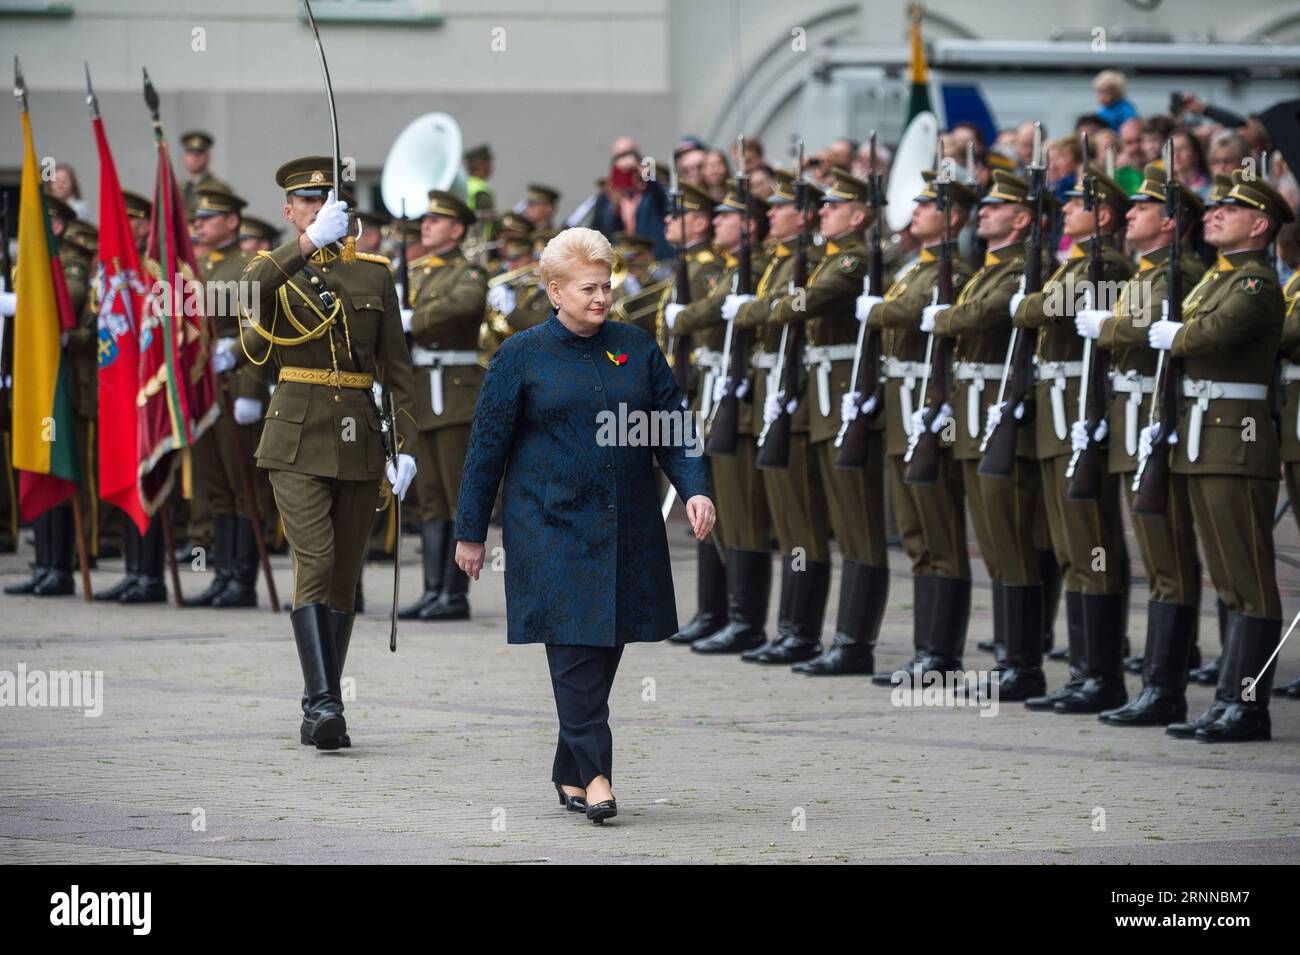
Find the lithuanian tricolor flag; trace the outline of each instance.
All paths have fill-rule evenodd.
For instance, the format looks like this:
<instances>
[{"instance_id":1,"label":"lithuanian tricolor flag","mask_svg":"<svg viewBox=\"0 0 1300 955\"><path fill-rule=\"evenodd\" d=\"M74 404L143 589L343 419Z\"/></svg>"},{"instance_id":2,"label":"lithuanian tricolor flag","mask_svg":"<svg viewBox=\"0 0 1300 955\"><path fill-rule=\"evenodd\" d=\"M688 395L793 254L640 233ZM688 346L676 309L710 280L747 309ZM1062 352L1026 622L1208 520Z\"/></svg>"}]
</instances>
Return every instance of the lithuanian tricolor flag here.
<instances>
[{"instance_id":1,"label":"lithuanian tricolor flag","mask_svg":"<svg viewBox=\"0 0 1300 955\"><path fill-rule=\"evenodd\" d=\"M20 472L20 512L28 521L71 496L82 479L77 462L69 373L61 344L61 333L74 327L76 322L40 184L40 171L24 98L21 115L24 137L24 158L20 194L16 280L17 308L14 322L13 405L12 416L13 467Z\"/></svg>"},{"instance_id":2,"label":"lithuanian tricolor flag","mask_svg":"<svg viewBox=\"0 0 1300 955\"><path fill-rule=\"evenodd\" d=\"M915 2L909 5L911 51L909 69L909 77L911 86L907 119L909 123L921 112L931 111L931 106L928 87L928 70L920 24L923 9L921 3Z\"/></svg>"}]
</instances>

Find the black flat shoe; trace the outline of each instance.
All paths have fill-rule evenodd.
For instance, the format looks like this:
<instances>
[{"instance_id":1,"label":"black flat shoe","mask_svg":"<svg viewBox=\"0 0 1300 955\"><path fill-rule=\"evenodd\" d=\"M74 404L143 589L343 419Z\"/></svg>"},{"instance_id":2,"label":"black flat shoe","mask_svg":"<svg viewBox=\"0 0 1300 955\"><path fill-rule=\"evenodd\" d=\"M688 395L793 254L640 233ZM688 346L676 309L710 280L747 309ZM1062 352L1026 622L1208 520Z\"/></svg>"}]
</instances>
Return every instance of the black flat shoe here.
<instances>
[{"instance_id":1,"label":"black flat shoe","mask_svg":"<svg viewBox=\"0 0 1300 955\"><path fill-rule=\"evenodd\" d=\"M587 818L595 824L603 824L605 820L616 816L617 812L616 801L612 798L593 805L587 805L585 810Z\"/></svg>"},{"instance_id":2,"label":"black flat shoe","mask_svg":"<svg viewBox=\"0 0 1300 955\"><path fill-rule=\"evenodd\" d=\"M570 812L586 812L587 805L583 797L573 796L565 793L560 784L554 784L559 798L560 805Z\"/></svg>"}]
</instances>

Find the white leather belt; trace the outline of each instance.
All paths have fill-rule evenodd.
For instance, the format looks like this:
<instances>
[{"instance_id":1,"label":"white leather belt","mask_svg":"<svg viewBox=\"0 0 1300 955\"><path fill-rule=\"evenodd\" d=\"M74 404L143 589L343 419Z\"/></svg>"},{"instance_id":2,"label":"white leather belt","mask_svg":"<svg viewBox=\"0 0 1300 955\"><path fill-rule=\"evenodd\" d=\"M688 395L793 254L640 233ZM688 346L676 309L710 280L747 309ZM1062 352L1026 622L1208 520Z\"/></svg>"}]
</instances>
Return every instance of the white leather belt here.
<instances>
[{"instance_id":1,"label":"white leather belt","mask_svg":"<svg viewBox=\"0 0 1300 955\"><path fill-rule=\"evenodd\" d=\"M1000 380L1003 370L1003 364L960 361L956 363L954 376L956 381L967 381L973 383L967 390L967 399L966 420L968 436L975 438L980 436L984 424L981 406L983 393L987 380Z\"/></svg>"},{"instance_id":2,"label":"white leather belt","mask_svg":"<svg viewBox=\"0 0 1300 955\"><path fill-rule=\"evenodd\" d=\"M1281 362L1281 381L1284 383L1290 383L1300 381L1300 364L1296 364L1289 362Z\"/></svg>"},{"instance_id":3,"label":"white leather belt","mask_svg":"<svg viewBox=\"0 0 1300 955\"><path fill-rule=\"evenodd\" d=\"M912 416L915 409L913 393L918 381L924 378L928 369L924 362L902 361L888 356L885 361L885 374L887 378L902 381L899 391L899 411L904 433L910 435L912 428Z\"/></svg>"},{"instance_id":4,"label":"white leather belt","mask_svg":"<svg viewBox=\"0 0 1300 955\"><path fill-rule=\"evenodd\" d=\"M820 414L824 418L831 414L830 393L830 374L833 362L853 359L857 354L856 344L852 343L824 346L806 346L803 357L805 368L810 369L816 368L817 395Z\"/></svg>"},{"instance_id":5,"label":"white leather belt","mask_svg":"<svg viewBox=\"0 0 1300 955\"><path fill-rule=\"evenodd\" d=\"M1204 414L1213 400L1268 400L1268 385L1256 383L1223 382L1206 379L1185 378L1183 384L1183 396L1196 400L1189 410L1187 454L1189 462L1195 462L1199 456L1199 438Z\"/></svg>"},{"instance_id":6,"label":"white leather belt","mask_svg":"<svg viewBox=\"0 0 1300 955\"><path fill-rule=\"evenodd\" d=\"M775 367L777 362L777 357L776 353L766 352L755 352L751 357L751 366L756 369L771 369Z\"/></svg>"},{"instance_id":7,"label":"white leather belt","mask_svg":"<svg viewBox=\"0 0 1300 955\"><path fill-rule=\"evenodd\" d=\"M442 415L444 408L442 370L445 367L478 365L478 352L474 350L439 350L413 346L410 350L411 363L416 367L427 369L430 374L430 395L433 414Z\"/></svg>"},{"instance_id":8,"label":"white leather belt","mask_svg":"<svg viewBox=\"0 0 1300 955\"><path fill-rule=\"evenodd\" d=\"M1052 388L1050 394L1054 430L1058 440L1065 440L1067 433L1066 412L1064 403L1068 379L1079 378L1083 375L1083 363L1079 361L1036 361L1035 377L1039 381L1052 381Z\"/></svg>"},{"instance_id":9,"label":"white leather belt","mask_svg":"<svg viewBox=\"0 0 1300 955\"><path fill-rule=\"evenodd\" d=\"M695 349L691 354L692 359L697 367L704 370L701 386L700 397L701 401L700 412L703 419L707 420L712 410L714 381L723 373L723 352L700 347Z\"/></svg>"},{"instance_id":10,"label":"white leather belt","mask_svg":"<svg viewBox=\"0 0 1300 955\"><path fill-rule=\"evenodd\" d=\"M1113 393L1129 395L1124 407L1124 445L1126 454L1131 458L1137 456L1139 440L1139 420L1143 395L1153 394L1156 382L1154 376L1144 376L1133 370L1122 372L1112 370L1109 374Z\"/></svg>"}]
</instances>

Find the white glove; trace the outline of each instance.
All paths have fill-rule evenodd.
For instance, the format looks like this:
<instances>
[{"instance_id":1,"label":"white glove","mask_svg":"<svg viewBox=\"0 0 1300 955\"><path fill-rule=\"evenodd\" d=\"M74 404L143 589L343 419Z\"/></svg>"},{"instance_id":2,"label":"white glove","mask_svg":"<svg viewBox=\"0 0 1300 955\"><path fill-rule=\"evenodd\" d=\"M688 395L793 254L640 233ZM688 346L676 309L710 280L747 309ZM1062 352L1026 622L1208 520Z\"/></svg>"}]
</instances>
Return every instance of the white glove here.
<instances>
[{"instance_id":1,"label":"white glove","mask_svg":"<svg viewBox=\"0 0 1300 955\"><path fill-rule=\"evenodd\" d=\"M878 405L878 397L873 393L861 406L861 412L865 415L871 415L875 413Z\"/></svg>"},{"instance_id":2,"label":"white glove","mask_svg":"<svg viewBox=\"0 0 1300 955\"><path fill-rule=\"evenodd\" d=\"M855 317L860 322L867 322L871 311L876 305L883 303L884 299L879 296L868 294L863 294L857 297L855 308Z\"/></svg>"},{"instance_id":3,"label":"white glove","mask_svg":"<svg viewBox=\"0 0 1300 955\"><path fill-rule=\"evenodd\" d=\"M719 404L722 400L726 393L730 380L729 376L719 376L714 379L712 390L712 401L713 405Z\"/></svg>"},{"instance_id":4,"label":"white glove","mask_svg":"<svg viewBox=\"0 0 1300 955\"><path fill-rule=\"evenodd\" d=\"M924 425L925 408L916 410L912 413L910 429L909 430L911 435L916 435L920 433Z\"/></svg>"},{"instance_id":5,"label":"white glove","mask_svg":"<svg viewBox=\"0 0 1300 955\"><path fill-rule=\"evenodd\" d=\"M336 199L335 192L331 189L326 201L318 212L314 221L305 231L310 242L319 249L344 237L348 232L348 207L346 202Z\"/></svg>"},{"instance_id":6,"label":"white glove","mask_svg":"<svg viewBox=\"0 0 1300 955\"><path fill-rule=\"evenodd\" d=\"M630 273L627 273L623 280L622 286L625 292L629 295L637 293L642 289L642 285L636 277Z\"/></svg>"},{"instance_id":7,"label":"white glove","mask_svg":"<svg viewBox=\"0 0 1300 955\"><path fill-rule=\"evenodd\" d=\"M1149 457L1152 450L1154 440L1160 429L1160 424L1144 426L1139 433L1139 457L1142 461ZM1178 435L1176 429L1169 434L1168 444L1172 446L1178 443Z\"/></svg>"},{"instance_id":8,"label":"white glove","mask_svg":"<svg viewBox=\"0 0 1300 955\"><path fill-rule=\"evenodd\" d=\"M497 285L488 290L487 304L504 315L510 315L516 308L516 296L514 290L506 285Z\"/></svg>"},{"instance_id":9,"label":"white glove","mask_svg":"<svg viewBox=\"0 0 1300 955\"><path fill-rule=\"evenodd\" d=\"M1075 319L1076 332L1079 336L1095 340L1099 338L1101 328L1106 319L1113 317L1113 313L1107 310L1095 309L1081 309L1076 312Z\"/></svg>"},{"instance_id":10,"label":"white glove","mask_svg":"<svg viewBox=\"0 0 1300 955\"><path fill-rule=\"evenodd\" d=\"M386 476L394 492L401 501L412 482L417 470L415 458L409 454L399 453L396 457L396 466L390 461L386 466Z\"/></svg>"},{"instance_id":11,"label":"white glove","mask_svg":"<svg viewBox=\"0 0 1300 955\"><path fill-rule=\"evenodd\" d=\"M1106 439L1108 432L1108 423L1103 418L1093 433L1091 441L1089 440L1086 422L1078 420L1071 425L1071 446L1073 451L1081 453L1087 450L1091 443L1099 443Z\"/></svg>"},{"instance_id":12,"label":"white glove","mask_svg":"<svg viewBox=\"0 0 1300 955\"><path fill-rule=\"evenodd\" d=\"M263 412L263 405L261 401L255 398L237 397L234 402L233 409L233 415L235 422L241 425L254 424L262 418Z\"/></svg>"},{"instance_id":13,"label":"white glove","mask_svg":"<svg viewBox=\"0 0 1300 955\"><path fill-rule=\"evenodd\" d=\"M741 306L746 303L755 300L755 296L751 295L741 295L732 293L725 297L721 310L721 315L724 321L728 322L733 321Z\"/></svg>"},{"instance_id":14,"label":"white glove","mask_svg":"<svg viewBox=\"0 0 1300 955\"><path fill-rule=\"evenodd\" d=\"M1151 347L1160 350L1167 350L1171 349L1174 338L1181 325L1180 323L1162 319L1153 323L1149 329L1148 340Z\"/></svg>"},{"instance_id":15,"label":"white glove","mask_svg":"<svg viewBox=\"0 0 1300 955\"><path fill-rule=\"evenodd\" d=\"M851 391L846 393L842 396L841 403L841 410L840 415L842 423L847 423L855 419L858 415L860 411L860 405L861 393L856 391Z\"/></svg>"},{"instance_id":16,"label":"white glove","mask_svg":"<svg viewBox=\"0 0 1300 955\"><path fill-rule=\"evenodd\" d=\"M946 304L934 304L923 307L920 325L920 331L927 334L933 332L938 314L951 306Z\"/></svg>"},{"instance_id":17,"label":"white glove","mask_svg":"<svg viewBox=\"0 0 1300 955\"><path fill-rule=\"evenodd\" d=\"M233 342L229 339L218 339L215 344L211 362L213 371L219 374L233 369L236 364L236 357L233 350Z\"/></svg>"},{"instance_id":18,"label":"white glove","mask_svg":"<svg viewBox=\"0 0 1300 955\"><path fill-rule=\"evenodd\" d=\"M940 408L938 414L936 414L931 424L931 432L937 434L941 432L945 426L954 421L952 406L946 402Z\"/></svg>"},{"instance_id":19,"label":"white glove","mask_svg":"<svg viewBox=\"0 0 1300 955\"><path fill-rule=\"evenodd\" d=\"M1019 291L1014 293L1009 302L1009 315L1014 318L1020 305L1025 299L1025 293Z\"/></svg>"},{"instance_id":20,"label":"white glove","mask_svg":"<svg viewBox=\"0 0 1300 955\"><path fill-rule=\"evenodd\" d=\"M769 425L780 417L780 401L777 393L771 392L766 397L764 402L763 415L764 423Z\"/></svg>"},{"instance_id":21,"label":"white glove","mask_svg":"<svg viewBox=\"0 0 1300 955\"><path fill-rule=\"evenodd\" d=\"M669 303L665 305L664 316L665 324L670 330L674 327L677 317L686 306L674 303Z\"/></svg>"},{"instance_id":22,"label":"white glove","mask_svg":"<svg viewBox=\"0 0 1300 955\"><path fill-rule=\"evenodd\" d=\"M413 309L409 308L400 308L399 310L402 325L404 332L410 333L413 315Z\"/></svg>"},{"instance_id":23,"label":"white glove","mask_svg":"<svg viewBox=\"0 0 1300 955\"><path fill-rule=\"evenodd\" d=\"M0 294L0 317L13 317L16 313L16 309L17 297L15 292L3 291Z\"/></svg>"}]
</instances>

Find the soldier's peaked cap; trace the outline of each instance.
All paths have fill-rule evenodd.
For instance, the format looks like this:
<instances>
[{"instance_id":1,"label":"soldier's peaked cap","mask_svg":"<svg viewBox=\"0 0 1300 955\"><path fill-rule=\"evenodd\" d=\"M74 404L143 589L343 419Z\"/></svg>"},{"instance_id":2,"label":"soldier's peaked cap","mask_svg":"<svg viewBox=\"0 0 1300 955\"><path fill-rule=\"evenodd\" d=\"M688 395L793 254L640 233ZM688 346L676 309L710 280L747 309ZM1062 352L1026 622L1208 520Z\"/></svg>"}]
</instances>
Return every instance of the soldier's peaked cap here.
<instances>
[{"instance_id":1,"label":"soldier's peaked cap","mask_svg":"<svg viewBox=\"0 0 1300 955\"><path fill-rule=\"evenodd\" d=\"M334 186L333 159L327 156L307 156L288 161L279 167L275 175L275 181L287 194L310 197L326 195Z\"/></svg>"}]
</instances>

